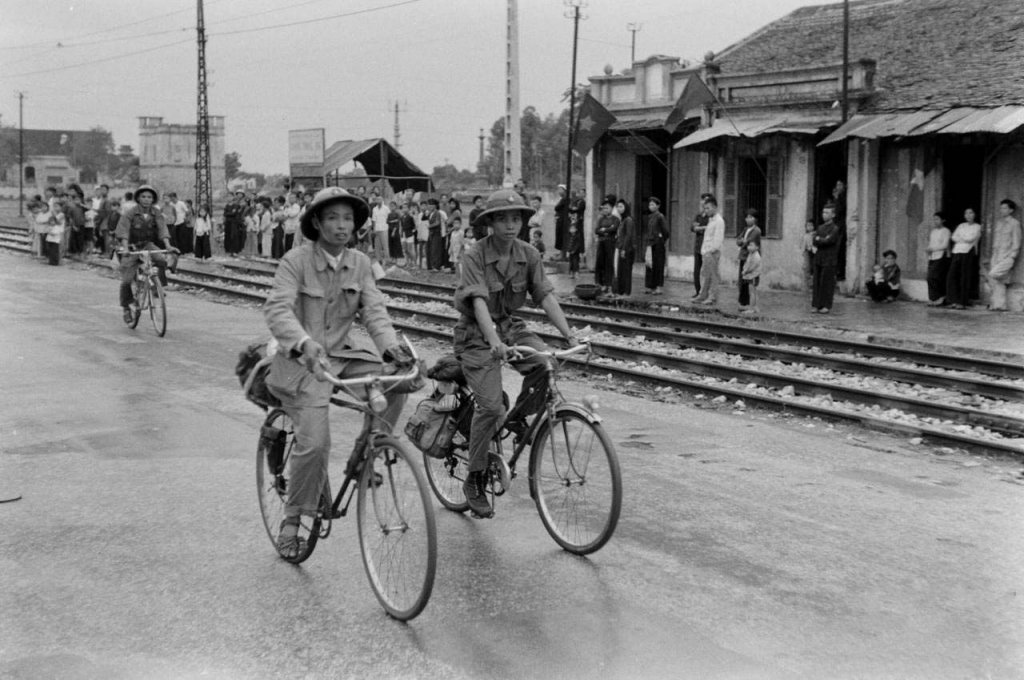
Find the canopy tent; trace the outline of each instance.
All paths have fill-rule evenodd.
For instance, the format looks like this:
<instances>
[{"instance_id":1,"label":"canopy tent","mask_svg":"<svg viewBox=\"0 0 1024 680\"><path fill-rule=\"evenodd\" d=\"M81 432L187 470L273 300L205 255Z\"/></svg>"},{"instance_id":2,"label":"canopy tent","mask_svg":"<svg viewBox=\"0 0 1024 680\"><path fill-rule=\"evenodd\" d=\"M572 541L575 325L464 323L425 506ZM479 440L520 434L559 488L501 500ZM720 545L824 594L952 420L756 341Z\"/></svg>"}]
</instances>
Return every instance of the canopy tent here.
<instances>
[{"instance_id":1,"label":"canopy tent","mask_svg":"<svg viewBox=\"0 0 1024 680\"><path fill-rule=\"evenodd\" d=\"M328 148L325 154L321 175L327 180L334 172L335 182L341 177L337 172L344 166L354 161L359 163L365 170L367 179L373 180L386 179L395 192L410 188L416 191L432 191L430 177L400 153L385 140L381 138L365 140L345 140L336 142Z\"/></svg>"}]
</instances>

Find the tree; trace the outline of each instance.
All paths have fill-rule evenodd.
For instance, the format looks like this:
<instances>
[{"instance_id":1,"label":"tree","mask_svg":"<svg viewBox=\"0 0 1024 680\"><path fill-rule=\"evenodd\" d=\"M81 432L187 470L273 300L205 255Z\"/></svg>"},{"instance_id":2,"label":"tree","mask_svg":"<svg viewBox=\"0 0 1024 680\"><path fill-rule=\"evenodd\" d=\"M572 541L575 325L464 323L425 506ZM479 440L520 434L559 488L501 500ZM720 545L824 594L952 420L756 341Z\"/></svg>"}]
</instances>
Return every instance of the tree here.
<instances>
[{"instance_id":1,"label":"tree","mask_svg":"<svg viewBox=\"0 0 1024 680\"><path fill-rule=\"evenodd\" d=\"M567 150L568 111L564 110L556 116L552 113L541 119L534 106L527 106L520 118L521 132L522 178L528 187L541 188L552 188L565 180L565 161ZM492 185L500 185L503 180L504 156L504 118L498 118L491 128L487 151L479 170ZM581 177L583 168L582 158L574 157L574 176Z\"/></svg>"},{"instance_id":2,"label":"tree","mask_svg":"<svg viewBox=\"0 0 1024 680\"><path fill-rule=\"evenodd\" d=\"M224 158L225 172L227 180L233 179L239 173L241 168L240 155L237 151L232 151L234 152L227 153Z\"/></svg>"},{"instance_id":3,"label":"tree","mask_svg":"<svg viewBox=\"0 0 1024 680\"><path fill-rule=\"evenodd\" d=\"M431 178L436 191L446 193L450 193L455 190L472 186L478 182L478 178L477 174L469 170L460 170L449 163L444 165L434 167L431 174Z\"/></svg>"},{"instance_id":4,"label":"tree","mask_svg":"<svg viewBox=\"0 0 1024 680\"><path fill-rule=\"evenodd\" d=\"M111 133L100 126L95 126L86 133L82 134L74 134L71 143L71 161L74 166L80 169L82 181L88 183L95 183L100 172L105 172L109 171L115 147Z\"/></svg>"}]
</instances>

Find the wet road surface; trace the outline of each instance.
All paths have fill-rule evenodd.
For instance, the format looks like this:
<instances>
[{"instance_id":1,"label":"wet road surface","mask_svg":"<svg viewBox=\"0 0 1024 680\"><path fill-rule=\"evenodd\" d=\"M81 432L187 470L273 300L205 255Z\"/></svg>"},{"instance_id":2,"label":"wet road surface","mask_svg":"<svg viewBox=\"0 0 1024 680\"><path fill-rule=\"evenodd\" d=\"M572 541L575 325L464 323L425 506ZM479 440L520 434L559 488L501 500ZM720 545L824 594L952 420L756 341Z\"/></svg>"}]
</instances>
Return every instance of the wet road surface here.
<instances>
[{"instance_id":1,"label":"wet road surface","mask_svg":"<svg viewBox=\"0 0 1024 680\"><path fill-rule=\"evenodd\" d=\"M0 506L0 678L898 678L1024 677L1024 537L1024 487L1015 480L1020 464L915 448L896 439L763 414L733 414L632 398L610 388L597 392L622 464L626 496L619 529L609 545L586 560L564 553L546 536L521 477L499 502L495 520L477 521L436 508L440 543L438 578L427 610L407 626L387 619L371 593L360 561L353 521L342 520L302 568L277 560L260 523L254 485L254 448L262 413L242 399L232 370L239 349L265 333L259 312L170 293L168 337L159 339L144 322L133 332L120 322L115 282L94 271L46 267L21 256L0 254L0 490L22 493L24 500ZM346 442L347 419L337 419L334 441ZM569 381L566 392L578 396L596 389Z\"/></svg>"}]
</instances>

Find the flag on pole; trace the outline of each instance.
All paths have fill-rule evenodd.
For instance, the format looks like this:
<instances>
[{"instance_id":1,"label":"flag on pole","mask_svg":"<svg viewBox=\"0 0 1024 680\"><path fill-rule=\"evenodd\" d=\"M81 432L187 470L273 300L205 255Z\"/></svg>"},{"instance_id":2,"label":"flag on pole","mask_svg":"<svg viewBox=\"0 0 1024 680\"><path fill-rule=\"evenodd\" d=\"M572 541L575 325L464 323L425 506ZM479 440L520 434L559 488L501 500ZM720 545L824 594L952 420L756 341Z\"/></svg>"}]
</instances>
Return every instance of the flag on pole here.
<instances>
[{"instance_id":1,"label":"flag on pole","mask_svg":"<svg viewBox=\"0 0 1024 680\"><path fill-rule=\"evenodd\" d=\"M695 71L690 73L682 93L666 120L663 127L671 135L685 119L687 112L695 108L702 107L715 100L715 96Z\"/></svg>"},{"instance_id":2,"label":"flag on pole","mask_svg":"<svg viewBox=\"0 0 1024 680\"><path fill-rule=\"evenodd\" d=\"M594 146L607 129L618 119L587 92L582 102L577 116L573 141L573 149L582 156L587 154Z\"/></svg>"}]
</instances>

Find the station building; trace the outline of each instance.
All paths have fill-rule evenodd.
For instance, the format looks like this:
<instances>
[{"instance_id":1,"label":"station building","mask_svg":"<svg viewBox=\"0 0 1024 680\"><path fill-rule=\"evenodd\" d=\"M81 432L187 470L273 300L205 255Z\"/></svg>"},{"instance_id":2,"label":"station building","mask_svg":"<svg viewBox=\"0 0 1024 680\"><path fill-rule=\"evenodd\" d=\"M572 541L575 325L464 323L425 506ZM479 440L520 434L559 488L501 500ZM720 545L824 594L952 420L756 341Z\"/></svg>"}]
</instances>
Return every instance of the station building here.
<instances>
[{"instance_id":1,"label":"station building","mask_svg":"<svg viewBox=\"0 0 1024 680\"><path fill-rule=\"evenodd\" d=\"M140 183L148 183L157 188L162 195L174 190L182 199L195 197L197 126L193 124L181 124L165 123L162 117L144 116L139 118L139 171ZM213 198L218 198L226 194L225 149L225 128L223 116L209 116L210 155Z\"/></svg>"},{"instance_id":2,"label":"station building","mask_svg":"<svg viewBox=\"0 0 1024 680\"><path fill-rule=\"evenodd\" d=\"M985 263L999 200L1009 198L1024 206L1024 84L1019 66L1024 62L1024 21L1019 0L991 0L982 8L955 0L861 0L850 3L850 42L847 89L850 119L841 123L843 4L802 7L691 68L674 57L651 57L622 73L591 77L591 94L618 118L587 157L592 199L611 193L639 200L662 189L671 228L669 274L687 279L692 275L693 236L689 227L703 191L716 193L728 229L720 270L725 280L735 280L737 249L731 238L743 224L743 212L751 206L760 212L766 285L783 289L802 287L800 241L808 218L817 221L838 180L845 181L845 289L859 293L884 249L896 250L903 271L904 293L913 299L926 300L926 244L934 211L944 211L953 230L967 207L974 207L986 229L978 256ZM692 71L715 97L695 108L685 105ZM1024 255L1018 257L1010 299L1012 309L1024 309Z\"/></svg>"}]
</instances>

